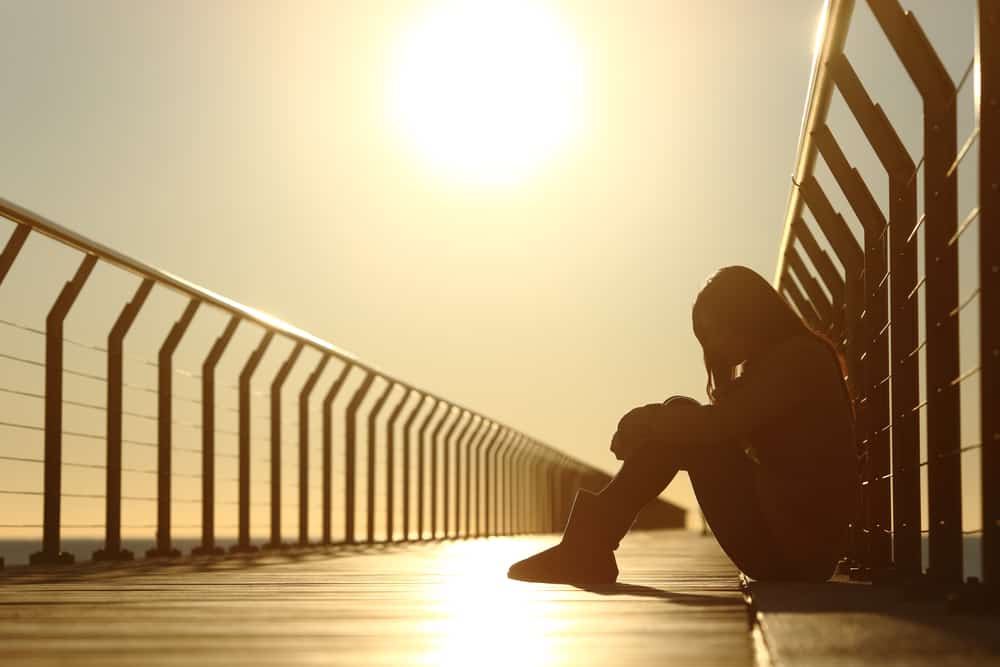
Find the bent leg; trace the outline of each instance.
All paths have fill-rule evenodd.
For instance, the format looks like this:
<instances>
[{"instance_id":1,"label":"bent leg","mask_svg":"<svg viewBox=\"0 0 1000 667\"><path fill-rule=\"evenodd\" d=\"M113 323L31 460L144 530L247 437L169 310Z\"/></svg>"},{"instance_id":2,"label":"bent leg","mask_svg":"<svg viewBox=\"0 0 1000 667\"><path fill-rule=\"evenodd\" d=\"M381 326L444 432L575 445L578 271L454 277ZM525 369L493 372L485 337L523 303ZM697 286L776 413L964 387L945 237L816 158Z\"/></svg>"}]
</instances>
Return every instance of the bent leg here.
<instances>
[{"instance_id":1,"label":"bent leg","mask_svg":"<svg viewBox=\"0 0 1000 667\"><path fill-rule=\"evenodd\" d=\"M704 448L681 442L647 444L624 462L619 472L601 492L601 498L620 513L625 533L640 510L659 495L681 469L688 470L698 502L720 546L739 568L753 578L788 578L789 570L773 538L770 527L761 510L756 488L755 465L735 446ZM698 403L694 399L674 395L665 404Z\"/></svg>"},{"instance_id":2,"label":"bent leg","mask_svg":"<svg viewBox=\"0 0 1000 667\"><path fill-rule=\"evenodd\" d=\"M732 561L752 579L784 579L793 576L775 540L772 530L761 509L756 487L754 464L737 447L723 447L714 450L711 457L703 457L690 466L688 470L696 497L707 522L719 544Z\"/></svg>"},{"instance_id":3,"label":"bent leg","mask_svg":"<svg viewBox=\"0 0 1000 667\"><path fill-rule=\"evenodd\" d=\"M638 449L634 454L624 461L620 470L607 486L599 494L612 502L635 508L635 513L663 491L679 470L685 457L679 450L685 447L682 443L650 443ZM667 406L688 403L698 403L694 399L683 396L672 396L663 403Z\"/></svg>"},{"instance_id":4,"label":"bent leg","mask_svg":"<svg viewBox=\"0 0 1000 667\"><path fill-rule=\"evenodd\" d=\"M599 493L602 502L615 517L623 535L628 529L641 509L659 495L668 485L680 469L687 468L690 461L696 454L694 447L682 442L661 443L657 442L645 445L624 461L618 473ZM694 399L682 396L674 396L663 402L668 406L672 404L697 403Z\"/></svg>"}]
</instances>

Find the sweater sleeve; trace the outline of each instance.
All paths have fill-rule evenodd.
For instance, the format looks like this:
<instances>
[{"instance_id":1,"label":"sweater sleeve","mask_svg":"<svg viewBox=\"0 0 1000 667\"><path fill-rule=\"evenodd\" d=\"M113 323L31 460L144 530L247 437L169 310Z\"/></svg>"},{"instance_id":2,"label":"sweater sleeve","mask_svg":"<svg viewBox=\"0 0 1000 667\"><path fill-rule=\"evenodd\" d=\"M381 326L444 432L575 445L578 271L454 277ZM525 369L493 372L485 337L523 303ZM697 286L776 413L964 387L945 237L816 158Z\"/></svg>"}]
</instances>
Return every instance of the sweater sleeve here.
<instances>
[{"instance_id":1,"label":"sweater sleeve","mask_svg":"<svg viewBox=\"0 0 1000 667\"><path fill-rule=\"evenodd\" d=\"M779 343L754 364L752 371L743 376L717 403L706 405L683 405L666 413L662 424L666 438L683 437L700 444L711 446L730 441L738 441L759 428L775 421L795 410L799 406L825 392L837 372L831 356L823 350L816 340L808 336L796 336Z\"/></svg>"}]
</instances>

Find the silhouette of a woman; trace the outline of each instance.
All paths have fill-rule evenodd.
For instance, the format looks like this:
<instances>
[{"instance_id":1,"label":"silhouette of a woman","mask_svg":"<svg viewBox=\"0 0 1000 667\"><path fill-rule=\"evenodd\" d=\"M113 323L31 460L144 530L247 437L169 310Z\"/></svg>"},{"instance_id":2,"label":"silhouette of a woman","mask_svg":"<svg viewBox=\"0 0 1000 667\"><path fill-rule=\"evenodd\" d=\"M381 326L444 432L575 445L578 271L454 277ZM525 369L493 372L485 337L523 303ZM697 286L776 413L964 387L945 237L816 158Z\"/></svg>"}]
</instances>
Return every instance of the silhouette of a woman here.
<instances>
[{"instance_id":1,"label":"silhouette of a woman","mask_svg":"<svg viewBox=\"0 0 1000 667\"><path fill-rule=\"evenodd\" d=\"M853 433L853 410L839 355L830 341L807 326L763 277L744 266L722 267L708 280L693 303L693 330L703 349L707 376L708 405L681 396L633 409L621 418L610 448L623 463L617 475L597 495L581 489L577 494L561 543L511 566L507 576L515 579L580 584L614 583L619 573L613 552L643 506L658 496L680 470L687 470L704 516L724 551L743 572L756 579L827 580L843 552L856 497L857 466Z\"/></svg>"}]
</instances>

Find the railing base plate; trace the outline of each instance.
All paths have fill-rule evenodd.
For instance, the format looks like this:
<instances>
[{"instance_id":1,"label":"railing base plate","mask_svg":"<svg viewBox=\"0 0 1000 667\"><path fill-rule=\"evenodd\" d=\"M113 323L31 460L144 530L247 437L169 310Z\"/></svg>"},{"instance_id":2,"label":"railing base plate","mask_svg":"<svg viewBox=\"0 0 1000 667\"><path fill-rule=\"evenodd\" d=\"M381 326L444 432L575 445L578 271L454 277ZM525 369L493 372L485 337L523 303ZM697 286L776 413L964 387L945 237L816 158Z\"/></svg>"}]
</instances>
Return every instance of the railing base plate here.
<instances>
[{"instance_id":1,"label":"railing base plate","mask_svg":"<svg viewBox=\"0 0 1000 667\"><path fill-rule=\"evenodd\" d=\"M180 558L182 554L178 549L172 548L163 549L157 548L148 549L145 555L147 559L162 559L164 558L169 559Z\"/></svg>"},{"instance_id":2,"label":"railing base plate","mask_svg":"<svg viewBox=\"0 0 1000 667\"><path fill-rule=\"evenodd\" d=\"M96 562L115 561L130 561L134 560L134 555L132 551L126 549L122 549L115 551L110 551L105 549L101 549L94 552L91 559Z\"/></svg>"},{"instance_id":3,"label":"railing base plate","mask_svg":"<svg viewBox=\"0 0 1000 667\"><path fill-rule=\"evenodd\" d=\"M40 551L30 555L29 562L32 565L68 565L75 563L75 558L72 553L64 552L49 553L51 552Z\"/></svg>"}]
</instances>

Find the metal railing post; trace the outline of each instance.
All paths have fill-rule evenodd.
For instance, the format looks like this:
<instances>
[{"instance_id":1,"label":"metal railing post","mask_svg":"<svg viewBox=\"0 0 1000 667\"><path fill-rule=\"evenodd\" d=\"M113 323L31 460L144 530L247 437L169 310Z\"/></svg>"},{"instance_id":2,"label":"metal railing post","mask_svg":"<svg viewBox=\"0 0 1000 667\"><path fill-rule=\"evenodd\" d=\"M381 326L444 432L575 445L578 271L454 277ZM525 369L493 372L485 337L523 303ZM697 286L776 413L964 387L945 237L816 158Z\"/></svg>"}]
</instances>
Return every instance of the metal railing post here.
<instances>
[{"instance_id":1,"label":"metal railing post","mask_svg":"<svg viewBox=\"0 0 1000 667\"><path fill-rule=\"evenodd\" d=\"M930 528L930 576L943 583L960 582L962 577L961 460L953 453L960 443L960 387L953 380L959 376L959 340L958 317L951 314L958 306L958 246L948 241L956 232L958 223L957 180L949 172L957 153L957 112L955 103L956 87L913 15L905 12L896 1L868 1L869 7L923 99L924 133L924 207L926 219L924 227L927 415L929 520Z\"/></svg>"},{"instance_id":2,"label":"metal railing post","mask_svg":"<svg viewBox=\"0 0 1000 667\"><path fill-rule=\"evenodd\" d=\"M395 425L405 405L414 391L412 387L407 386L404 394L395 407L387 420L386 431L386 542L394 542L395 491ZM408 465L408 454L405 461ZM405 488L404 493L409 490Z\"/></svg>"},{"instance_id":3,"label":"metal railing post","mask_svg":"<svg viewBox=\"0 0 1000 667\"><path fill-rule=\"evenodd\" d=\"M461 451L464 439L470 427L474 417L472 413L466 411L462 414L469 416L454 441L455 461L454 469L455 473L454 496L454 511L455 525L454 537L459 537L460 533L461 489L461 464L462 460ZM448 536L447 521L446 522L446 537Z\"/></svg>"},{"instance_id":4,"label":"metal railing post","mask_svg":"<svg viewBox=\"0 0 1000 667\"><path fill-rule=\"evenodd\" d=\"M225 552L215 544L215 381L215 369L224 352L234 335L241 320L239 316L234 315L230 319L221 335L215 341L202 365L202 534L201 544L192 550L192 555L219 555Z\"/></svg>"},{"instance_id":5,"label":"metal railing post","mask_svg":"<svg viewBox=\"0 0 1000 667\"><path fill-rule=\"evenodd\" d=\"M426 440L426 432L433 417L438 411L438 406L444 404L438 399L434 398L427 414L420 427L418 437L418 478L417 489L418 493L417 514L417 540L424 540L425 490L425 482Z\"/></svg>"},{"instance_id":6,"label":"metal railing post","mask_svg":"<svg viewBox=\"0 0 1000 667\"><path fill-rule=\"evenodd\" d=\"M333 403L354 365L350 362L342 367L341 371L325 395L322 404L323 423L322 434L322 544L329 545L332 541L332 477Z\"/></svg>"},{"instance_id":7,"label":"metal railing post","mask_svg":"<svg viewBox=\"0 0 1000 667\"><path fill-rule=\"evenodd\" d=\"M520 441L520 435L514 431L511 439L503 453L502 466L502 482L500 503L498 505L498 535L510 535L510 516L511 482L512 478L511 471L511 464L513 455Z\"/></svg>"},{"instance_id":8,"label":"metal railing post","mask_svg":"<svg viewBox=\"0 0 1000 667\"><path fill-rule=\"evenodd\" d=\"M505 534L512 535L517 534L517 517L518 485L520 481L520 464L521 456L527 443L527 439L523 434L518 433L516 442L508 456L507 471L507 482L506 486L507 500L505 511L506 518L505 523Z\"/></svg>"},{"instance_id":9,"label":"metal railing post","mask_svg":"<svg viewBox=\"0 0 1000 667\"><path fill-rule=\"evenodd\" d=\"M506 506L508 473L507 464L511 450L516 440L516 433L509 429L505 441L498 452L495 474L494 499L495 535L504 535L506 531Z\"/></svg>"},{"instance_id":10,"label":"metal railing post","mask_svg":"<svg viewBox=\"0 0 1000 667\"><path fill-rule=\"evenodd\" d=\"M191 323L201 303L199 299L191 299L178 321L174 324L160 349L158 359L158 432L157 499L157 533L155 546L146 552L147 558L173 558L181 556L180 551L172 547L171 528L172 479L172 382L173 378L172 357L181 340Z\"/></svg>"},{"instance_id":11,"label":"metal railing post","mask_svg":"<svg viewBox=\"0 0 1000 667\"><path fill-rule=\"evenodd\" d=\"M465 521L463 537L467 538L471 537L471 519L473 511L476 511L477 522L479 505L478 500L479 487L480 453L480 446L485 435L484 426L487 420L479 415L475 415L478 420L476 427L470 435L466 445L467 450L465 478L466 483L465 488ZM477 492L475 510L473 510L471 491L473 474L475 475ZM471 463L475 460L475 470Z\"/></svg>"},{"instance_id":12,"label":"metal railing post","mask_svg":"<svg viewBox=\"0 0 1000 667\"><path fill-rule=\"evenodd\" d=\"M522 455L520 465L519 485L516 503L518 534L526 534L529 529L531 490L531 478L535 444L529 437Z\"/></svg>"},{"instance_id":13,"label":"metal railing post","mask_svg":"<svg viewBox=\"0 0 1000 667\"><path fill-rule=\"evenodd\" d=\"M427 394L423 394L404 424L403 429L403 484L402 488L403 500L402 512L403 516L403 540L408 542L410 533L411 515L411 429L428 398Z\"/></svg>"},{"instance_id":14,"label":"metal railing post","mask_svg":"<svg viewBox=\"0 0 1000 667\"><path fill-rule=\"evenodd\" d=\"M447 539L450 535L450 488L449 484L450 480L450 457L452 437L458 425L467 413L463 410L459 409L456 417L449 427L444 436L443 441L442 489L443 527L443 533L442 538Z\"/></svg>"},{"instance_id":15,"label":"metal railing post","mask_svg":"<svg viewBox=\"0 0 1000 667\"><path fill-rule=\"evenodd\" d=\"M1000 590L1000 411L996 410L1000 402L1000 169L997 162L1000 151L1000 34L1000 7L994 2L978 2L976 53L977 83L976 97L979 101L980 153L979 196L980 213L979 236L980 332L981 398L980 406L982 451L981 455L982 521L982 566L984 583L994 591Z\"/></svg>"},{"instance_id":16,"label":"metal railing post","mask_svg":"<svg viewBox=\"0 0 1000 667\"><path fill-rule=\"evenodd\" d=\"M134 555L131 551L122 549L121 542L122 411L123 407L123 341L154 285L154 281L145 278L140 284L131 300L126 303L108 336L106 432L107 448L106 460L105 531L105 543L103 548L93 552L94 561L109 561L132 560Z\"/></svg>"},{"instance_id":17,"label":"metal railing post","mask_svg":"<svg viewBox=\"0 0 1000 667\"><path fill-rule=\"evenodd\" d=\"M476 497L476 508L475 537L482 537L488 535L489 503L491 460L492 452L501 432L497 424L491 420L484 420L488 425L483 434L482 440L478 447L482 450L477 458L476 469L477 486ZM482 468L480 473L480 456L482 460Z\"/></svg>"},{"instance_id":18,"label":"metal railing post","mask_svg":"<svg viewBox=\"0 0 1000 667\"><path fill-rule=\"evenodd\" d=\"M835 83L888 175L890 223L888 229L891 320L892 363L886 357L887 374L891 376L892 406L892 495L894 542L883 545L883 560L889 561L890 548L898 571L910 576L921 573L920 536L919 419L915 409L919 400L919 358L913 354L918 344L917 301L911 297L916 285L917 261L915 244L910 244L910 236L916 229L916 208L915 165L904 145L880 107L872 101L846 56L842 54L831 63ZM817 132L817 145L858 215L882 224L881 213L857 170L851 167L828 127L824 125ZM889 466L888 441L884 445L879 469L887 470ZM883 404L888 402L889 385L880 383L882 390L878 395ZM888 522L890 513L886 507L882 520ZM891 422L886 418L881 420L884 429ZM884 301L878 301L879 308L884 308ZM874 477L886 474L875 471Z\"/></svg>"},{"instance_id":19,"label":"metal railing post","mask_svg":"<svg viewBox=\"0 0 1000 667\"><path fill-rule=\"evenodd\" d=\"M498 438L489 463L492 469L492 477L488 474L486 494L486 536L500 535L501 522L500 500L501 494L501 470L503 463L504 452L511 437L511 432L509 428L501 425L498 429ZM490 491L490 480L492 480L492 495Z\"/></svg>"},{"instance_id":20,"label":"metal railing post","mask_svg":"<svg viewBox=\"0 0 1000 667\"><path fill-rule=\"evenodd\" d=\"M829 130L824 134L821 127L815 140L820 151L863 228L865 249L864 253L865 313L863 322L866 350L863 369L866 420L864 429L861 433L868 489L869 533L867 567L885 572L892 564L892 553L889 432L890 416L888 379L890 375L889 356L888 317L886 221L879 206L858 173L850 166ZM834 77L855 117L861 122L867 109L859 109L858 88L842 85L843 67L835 67ZM842 54L838 62L847 63Z\"/></svg>"},{"instance_id":21,"label":"metal railing post","mask_svg":"<svg viewBox=\"0 0 1000 667\"><path fill-rule=\"evenodd\" d=\"M349 544L355 543L356 470L356 446L357 412L368 391L371 387L376 376L374 372L368 371L361 384L355 392L345 412L345 542Z\"/></svg>"},{"instance_id":22,"label":"metal railing post","mask_svg":"<svg viewBox=\"0 0 1000 667\"><path fill-rule=\"evenodd\" d=\"M251 416L251 393L250 388L251 378L275 336L273 330L266 330L261 340L244 365L239 377L238 436L238 541L229 550L234 553L248 553L257 551L257 547L250 543L250 460Z\"/></svg>"},{"instance_id":23,"label":"metal railing post","mask_svg":"<svg viewBox=\"0 0 1000 667\"><path fill-rule=\"evenodd\" d=\"M320 377L329 363L330 355L323 354L315 368L301 388L299 396L299 470L298 478L299 490L299 531L298 544L303 545L309 545L309 437L309 401L312 393Z\"/></svg>"},{"instance_id":24,"label":"metal railing post","mask_svg":"<svg viewBox=\"0 0 1000 667\"><path fill-rule=\"evenodd\" d=\"M447 404L448 408L442 418L438 423L432 433L431 442L430 485L431 489L430 504L430 524L431 540L437 539L438 497L438 453L440 445L440 432L445 423L456 409L453 405Z\"/></svg>"},{"instance_id":25,"label":"metal railing post","mask_svg":"<svg viewBox=\"0 0 1000 667\"><path fill-rule=\"evenodd\" d=\"M303 342L297 342L287 358L279 368L271 384L270 393L270 541L264 545L264 549L279 549L283 547L281 535L281 503L282 445L281 441L282 423L282 415L281 392L283 385L298 359L303 349Z\"/></svg>"},{"instance_id":26,"label":"metal railing post","mask_svg":"<svg viewBox=\"0 0 1000 667\"><path fill-rule=\"evenodd\" d=\"M863 385L859 381L862 374L859 367L863 353L867 349L857 331L864 303L862 274L864 261L863 251L841 215L837 213L813 175L809 174L803 180L798 189L803 199L845 270L845 285L846 357L849 371L849 383L852 394L855 398L858 441L866 431L867 415L864 398L860 393ZM859 561L863 556L858 550L863 542L862 537L861 518L864 514L867 497L866 487L860 487L862 497L858 505L859 517L852 521L852 556Z\"/></svg>"},{"instance_id":27,"label":"metal railing post","mask_svg":"<svg viewBox=\"0 0 1000 667\"><path fill-rule=\"evenodd\" d=\"M45 399L43 532L42 549L30 556L30 564L68 564L74 561L72 554L61 551L60 531L62 444L63 332L64 320L96 264L97 256L88 254L83 259L72 279L66 283L49 312L46 323Z\"/></svg>"},{"instance_id":28,"label":"metal railing post","mask_svg":"<svg viewBox=\"0 0 1000 667\"><path fill-rule=\"evenodd\" d=\"M368 415L367 428L367 460L366 493L367 498L366 511L366 541L370 544L374 543L375 515L376 458L376 420L395 384L390 381L373 405Z\"/></svg>"}]
</instances>

